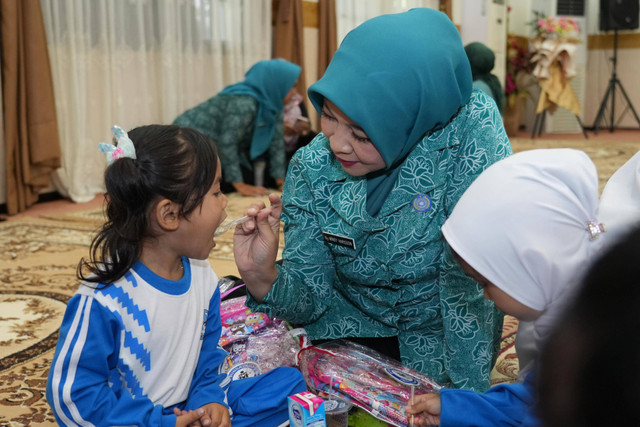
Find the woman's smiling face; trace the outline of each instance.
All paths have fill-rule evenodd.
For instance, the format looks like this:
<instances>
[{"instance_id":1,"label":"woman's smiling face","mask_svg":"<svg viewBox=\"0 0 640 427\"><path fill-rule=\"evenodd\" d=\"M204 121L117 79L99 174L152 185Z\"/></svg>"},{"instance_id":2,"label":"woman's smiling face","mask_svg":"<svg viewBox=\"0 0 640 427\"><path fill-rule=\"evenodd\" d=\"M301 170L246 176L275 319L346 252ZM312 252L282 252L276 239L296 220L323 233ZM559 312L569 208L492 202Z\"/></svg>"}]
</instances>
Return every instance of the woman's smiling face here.
<instances>
[{"instance_id":1,"label":"woman's smiling face","mask_svg":"<svg viewBox=\"0 0 640 427\"><path fill-rule=\"evenodd\" d=\"M321 117L321 129L324 135L329 138L331 150L342 165L345 171L353 176L362 176L386 168L385 163L381 155L368 136L361 127L350 119L334 104L329 100L325 98L323 105Z\"/></svg>"}]
</instances>

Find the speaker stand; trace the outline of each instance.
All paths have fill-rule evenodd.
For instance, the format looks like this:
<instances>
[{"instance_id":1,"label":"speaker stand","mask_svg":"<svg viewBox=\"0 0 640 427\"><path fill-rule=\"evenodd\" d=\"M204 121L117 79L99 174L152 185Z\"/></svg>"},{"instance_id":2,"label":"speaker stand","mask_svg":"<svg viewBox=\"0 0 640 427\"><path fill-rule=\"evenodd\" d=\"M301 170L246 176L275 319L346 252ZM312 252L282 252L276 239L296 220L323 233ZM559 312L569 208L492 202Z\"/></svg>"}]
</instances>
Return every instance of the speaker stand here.
<instances>
[{"instance_id":1,"label":"speaker stand","mask_svg":"<svg viewBox=\"0 0 640 427\"><path fill-rule=\"evenodd\" d=\"M617 63L618 33L618 29L614 29L614 46L613 57L611 58L613 65L611 77L609 81L608 88L603 98L597 114L593 128L596 135L598 134L602 122L605 118L606 109L609 98L611 99L609 131L612 133L616 127L615 122L615 100L616 88L619 88L626 101L628 110L630 109L639 125L640 127L640 119L637 113L616 73Z\"/></svg>"}]
</instances>

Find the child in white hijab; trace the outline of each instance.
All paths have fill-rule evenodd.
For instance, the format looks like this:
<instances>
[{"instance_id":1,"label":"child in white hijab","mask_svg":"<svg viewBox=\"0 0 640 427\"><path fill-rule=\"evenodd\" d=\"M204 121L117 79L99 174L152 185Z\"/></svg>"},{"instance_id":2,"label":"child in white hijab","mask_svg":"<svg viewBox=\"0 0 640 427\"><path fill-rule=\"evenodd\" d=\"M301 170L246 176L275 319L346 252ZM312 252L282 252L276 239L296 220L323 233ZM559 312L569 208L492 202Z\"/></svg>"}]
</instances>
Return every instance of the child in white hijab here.
<instances>
[{"instance_id":1,"label":"child in white hijab","mask_svg":"<svg viewBox=\"0 0 640 427\"><path fill-rule=\"evenodd\" d=\"M607 183L600 198L598 209L598 216L607 226L607 236L603 243L610 245L614 243L633 229L639 223L640 199L640 151L633 156L633 157L614 173ZM536 332L534 322L520 321L515 342L515 347L519 362L519 369L518 380L522 381L533 367L540 351L539 344L539 335L540 331ZM548 332L545 327L544 332Z\"/></svg>"},{"instance_id":2,"label":"child in white hijab","mask_svg":"<svg viewBox=\"0 0 640 427\"><path fill-rule=\"evenodd\" d=\"M607 183L600 210L610 216L599 215L598 178L594 164L584 152L571 149L527 150L498 162L484 171L465 192L442 228L443 234L464 271L484 287L485 297L493 300L499 309L522 320L533 322L533 338L538 347L550 331L555 321L574 294L584 274L605 245L637 222L638 214L629 202L629 212L621 216L613 206L617 205L616 194L631 192L629 181L637 185L640 157L638 153ZM464 426L469 425L537 425L533 410L533 374L529 373L523 383L495 386L482 395L468 390L443 389L441 393L416 396L407 407L407 414L418 414L416 425Z\"/></svg>"}]
</instances>

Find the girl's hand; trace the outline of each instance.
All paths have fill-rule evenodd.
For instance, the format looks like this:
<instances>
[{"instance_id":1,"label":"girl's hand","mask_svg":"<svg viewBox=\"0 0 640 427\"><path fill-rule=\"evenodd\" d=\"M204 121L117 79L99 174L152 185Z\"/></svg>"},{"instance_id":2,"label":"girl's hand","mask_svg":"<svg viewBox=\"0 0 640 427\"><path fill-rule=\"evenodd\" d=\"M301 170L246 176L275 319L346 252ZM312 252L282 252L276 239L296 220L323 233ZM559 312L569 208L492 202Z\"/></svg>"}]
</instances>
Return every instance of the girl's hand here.
<instances>
[{"instance_id":1,"label":"girl's hand","mask_svg":"<svg viewBox=\"0 0 640 427\"><path fill-rule=\"evenodd\" d=\"M224 405L216 403L210 403L200 408L200 409L204 410L204 415L200 418L200 422L203 427L231 427L231 423L228 409Z\"/></svg>"},{"instance_id":2,"label":"girl's hand","mask_svg":"<svg viewBox=\"0 0 640 427\"><path fill-rule=\"evenodd\" d=\"M174 412L179 418L194 414L197 415L197 419L189 424L180 424L180 426L197 427L231 427L231 424L228 409L223 405L215 403L210 403L194 411L187 411L174 408ZM182 418L179 422L187 422L189 418ZM177 420L176 427L179 425Z\"/></svg>"},{"instance_id":3,"label":"girl's hand","mask_svg":"<svg viewBox=\"0 0 640 427\"><path fill-rule=\"evenodd\" d=\"M415 396L408 403L405 409L408 419L411 420L411 415L414 415L413 420L413 425L418 426L440 425L441 402L439 394L431 393Z\"/></svg>"},{"instance_id":4,"label":"girl's hand","mask_svg":"<svg viewBox=\"0 0 640 427\"><path fill-rule=\"evenodd\" d=\"M178 427L199 426L201 425L199 422L200 418L205 415L205 411L201 408L196 410L188 411L181 410L175 407L173 413L177 416L175 426Z\"/></svg>"},{"instance_id":5,"label":"girl's hand","mask_svg":"<svg viewBox=\"0 0 640 427\"><path fill-rule=\"evenodd\" d=\"M270 290L277 275L277 270L275 264L279 243L280 218L282 211L282 202L279 196L275 194L269 194L270 207L266 207L263 202L254 203L247 209L246 215L255 217L237 226L234 236L234 256L238 270L252 296L260 302Z\"/></svg>"}]
</instances>

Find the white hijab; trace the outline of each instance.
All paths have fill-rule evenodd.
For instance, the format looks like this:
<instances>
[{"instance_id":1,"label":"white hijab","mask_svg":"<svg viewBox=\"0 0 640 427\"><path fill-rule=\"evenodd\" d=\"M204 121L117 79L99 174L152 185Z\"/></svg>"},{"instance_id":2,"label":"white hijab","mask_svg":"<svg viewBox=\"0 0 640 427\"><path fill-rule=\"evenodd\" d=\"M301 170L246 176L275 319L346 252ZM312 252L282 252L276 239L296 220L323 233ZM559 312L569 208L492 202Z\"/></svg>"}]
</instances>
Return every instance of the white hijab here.
<instances>
[{"instance_id":1,"label":"white hijab","mask_svg":"<svg viewBox=\"0 0 640 427\"><path fill-rule=\"evenodd\" d=\"M521 152L492 165L476 179L463 195L442 228L444 236L452 248L472 267L496 286L524 305L544 313L533 322L535 342L539 343L546 335L603 245L608 233L598 233L598 178L595 165L584 152L571 149L543 149ZM588 223L593 225L590 233Z\"/></svg>"},{"instance_id":2,"label":"white hijab","mask_svg":"<svg viewBox=\"0 0 640 427\"><path fill-rule=\"evenodd\" d=\"M619 238L629 232L640 223L640 150L619 169L613 174L605 186L602 194L600 200L598 215L607 226L608 234L606 241L607 245L613 243Z\"/></svg>"}]
</instances>

